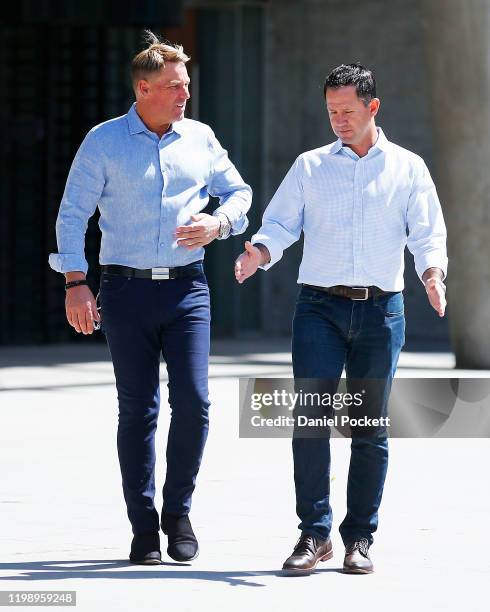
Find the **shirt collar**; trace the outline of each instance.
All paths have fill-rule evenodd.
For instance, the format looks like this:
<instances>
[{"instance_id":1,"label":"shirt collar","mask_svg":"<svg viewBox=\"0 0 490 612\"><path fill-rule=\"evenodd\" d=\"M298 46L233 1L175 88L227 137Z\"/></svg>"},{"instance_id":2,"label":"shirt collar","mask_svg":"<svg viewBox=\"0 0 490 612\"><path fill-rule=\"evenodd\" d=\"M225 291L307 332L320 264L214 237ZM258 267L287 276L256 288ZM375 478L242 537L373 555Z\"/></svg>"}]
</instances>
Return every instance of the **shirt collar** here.
<instances>
[{"instance_id":1,"label":"shirt collar","mask_svg":"<svg viewBox=\"0 0 490 612\"><path fill-rule=\"evenodd\" d=\"M371 149L379 149L385 152L387 152L389 148L389 144L390 144L383 131L381 127L377 127L378 134L378 138L376 142Z\"/></svg>"},{"instance_id":2,"label":"shirt collar","mask_svg":"<svg viewBox=\"0 0 490 612\"><path fill-rule=\"evenodd\" d=\"M130 134L135 134L143 132L148 130L146 126L142 120L139 116L136 110L136 102L132 104L132 105L127 114L127 118Z\"/></svg>"},{"instance_id":3,"label":"shirt collar","mask_svg":"<svg viewBox=\"0 0 490 612\"><path fill-rule=\"evenodd\" d=\"M374 150L379 149L385 152L388 150L390 144L383 131L381 127L377 127L378 137L374 145L370 149L368 153ZM340 138L338 138L336 142L334 142L330 150L330 154L333 155L339 152L344 146Z\"/></svg>"},{"instance_id":4,"label":"shirt collar","mask_svg":"<svg viewBox=\"0 0 490 612\"><path fill-rule=\"evenodd\" d=\"M143 132L147 132L152 135L152 133L147 127L142 120L138 114L136 110L136 102L134 102L129 110L127 114L127 118L129 129L131 135ZM178 124L183 122L174 122L170 127L166 134L170 134L171 132L175 132L182 135L182 126Z\"/></svg>"},{"instance_id":5,"label":"shirt collar","mask_svg":"<svg viewBox=\"0 0 490 612\"><path fill-rule=\"evenodd\" d=\"M341 149L343 145L341 140L338 137L337 141L334 142L330 149L330 154L333 155L339 152Z\"/></svg>"}]
</instances>

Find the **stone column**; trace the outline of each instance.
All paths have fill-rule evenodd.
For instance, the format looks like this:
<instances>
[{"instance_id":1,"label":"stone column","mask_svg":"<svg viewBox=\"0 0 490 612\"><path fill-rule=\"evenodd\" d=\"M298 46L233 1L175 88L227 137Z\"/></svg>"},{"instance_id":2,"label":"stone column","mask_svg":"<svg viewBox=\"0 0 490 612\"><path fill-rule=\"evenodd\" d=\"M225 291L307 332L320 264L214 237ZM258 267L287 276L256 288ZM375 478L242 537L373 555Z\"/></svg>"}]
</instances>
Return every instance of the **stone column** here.
<instances>
[{"instance_id":1,"label":"stone column","mask_svg":"<svg viewBox=\"0 0 490 612\"><path fill-rule=\"evenodd\" d=\"M490 52L490 0L421 0L424 18L434 137L437 183L448 229L449 272L448 277L448 311L452 342L458 368L490 368Z\"/></svg>"}]
</instances>

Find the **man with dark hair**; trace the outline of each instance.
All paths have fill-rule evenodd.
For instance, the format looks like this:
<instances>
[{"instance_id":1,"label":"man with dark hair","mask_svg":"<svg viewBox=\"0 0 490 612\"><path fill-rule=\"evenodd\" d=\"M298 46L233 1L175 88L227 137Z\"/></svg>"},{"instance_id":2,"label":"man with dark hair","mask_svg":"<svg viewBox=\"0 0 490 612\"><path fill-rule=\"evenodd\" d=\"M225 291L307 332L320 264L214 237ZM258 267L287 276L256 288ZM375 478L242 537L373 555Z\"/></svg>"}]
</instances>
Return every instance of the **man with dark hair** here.
<instances>
[{"instance_id":1,"label":"man with dark hair","mask_svg":"<svg viewBox=\"0 0 490 612\"><path fill-rule=\"evenodd\" d=\"M416 270L426 290L429 301L440 317L444 316L446 303L444 280L447 271L446 230L436 190L426 166L420 157L388 141L375 119L380 105L372 72L357 64L340 65L326 78L324 92L332 130L338 138L336 142L302 154L295 161L264 213L262 225L235 263L235 276L241 284L260 267L265 271L280 259L284 250L304 234L304 248L298 281L300 287L293 324L292 357L295 380L320 379L323 387L334 393L345 366L348 389L363 386L371 392L365 406L372 417L386 418L389 393L404 339L405 325L403 299L404 250L406 245L414 256ZM388 463L387 430L382 424L365 432L352 427L351 457L347 489L347 513L339 528L345 547L344 572L369 573L374 569L368 552L378 523L378 514ZM282 569L289 574L311 573L319 562L332 557L331 541L332 513L329 501L330 446L328 434L308 437L293 434L294 475L301 536Z\"/></svg>"},{"instance_id":2,"label":"man with dark hair","mask_svg":"<svg viewBox=\"0 0 490 612\"><path fill-rule=\"evenodd\" d=\"M366 106L376 97L376 84L374 76L372 72L359 64L352 64L346 65L342 64L333 70L325 79L323 91L325 97L328 89L336 89L347 86L355 86L358 98L362 100Z\"/></svg>"},{"instance_id":3,"label":"man with dark hair","mask_svg":"<svg viewBox=\"0 0 490 612\"><path fill-rule=\"evenodd\" d=\"M96 301L86 282L87 263L83 251L88 220L99 207L102 236L100 258L102 269L100 295L102 323L114 366L119 405L117 443L124 496L133 533L130 561L137 564L156 564L161 562L159 527L168 537L168 554L176 561L190 561L198 555L198 544L188 516L208 429L208 362L210 338L210 312L209 291L203 269L204 246L216 239L243 232L249 223L246 216L251 200L251 189L245 184L209 126L184 118L190 80L185 65L189 58L180 46L162 43L149 31L147 47L132 60L132 78L136 101L125 115L93 127L80 146L69 174L56 225L59 252L50 256L50 266L66 276L66 318L78 333L91 334L99 320ZM169 399L172 412L167 445L167 467L161 517L155 507L155 434L160 404L159 371L161 354L167 364ZM220 199L220 205L212 215L201 212L208 205L209 194Z\"/></svg>"}]
</instances>

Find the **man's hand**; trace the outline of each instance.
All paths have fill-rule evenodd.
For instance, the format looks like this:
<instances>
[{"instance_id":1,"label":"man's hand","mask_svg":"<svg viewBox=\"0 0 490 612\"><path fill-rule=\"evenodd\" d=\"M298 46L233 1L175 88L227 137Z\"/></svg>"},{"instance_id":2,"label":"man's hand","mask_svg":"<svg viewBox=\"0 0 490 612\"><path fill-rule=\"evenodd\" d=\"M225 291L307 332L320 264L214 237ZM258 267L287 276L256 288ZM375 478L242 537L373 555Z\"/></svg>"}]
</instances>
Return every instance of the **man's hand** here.
<instances>
[{"instance_id":1,"label":"man's hand","mask_svg":"<svg viewBox=\"0 0 490 612\"><path fill-rule=\"evenodd\" d=\"M88 334L92 334L94 330L93 320L99 322L101 318L97 310L95 299L90 289L87 285L81 285L67 289L65 304L67 320L72 327L79 333Z\"/></svg>"},{"instance_id":2,"label":"man's hand","mask_svg":"<svg viewBox=\"0 0 490 612\"><path fill-rule=\"evenodd\" d=\"M425 287L428 297L429 301L431 305L438 313L440 317L444 316L447 303L445 293L445 286L440 278L436 277L430 277L425 282Z\"/></svg>"},{"instance_id":3,"label":"man's hand","mask_svg":"<svg viewBox=\"0 0 490 612\"><path fill-rule=\"evenodd\" d=\"M218 217L203 213L191 216L192 223L189 225L176 227L175 237L177 238L177 244L188 250L192 250L204 246L208 244L218 237L219 233L220 223Z\"/></svg>"},{"instance_id":4,"label":"man's hand","mask_svg":"<svg viewBox=\"0 0 490 612\"><path fill-rule=\"evenodd\" d=\"M235 262L235 279L241 284L255 273L260 265L270 262L270 255L267 249L264 245L260 245L263 250L253 245L249 241L245 241L245 251L239 256Z\"/></svg>"}]
</instances>

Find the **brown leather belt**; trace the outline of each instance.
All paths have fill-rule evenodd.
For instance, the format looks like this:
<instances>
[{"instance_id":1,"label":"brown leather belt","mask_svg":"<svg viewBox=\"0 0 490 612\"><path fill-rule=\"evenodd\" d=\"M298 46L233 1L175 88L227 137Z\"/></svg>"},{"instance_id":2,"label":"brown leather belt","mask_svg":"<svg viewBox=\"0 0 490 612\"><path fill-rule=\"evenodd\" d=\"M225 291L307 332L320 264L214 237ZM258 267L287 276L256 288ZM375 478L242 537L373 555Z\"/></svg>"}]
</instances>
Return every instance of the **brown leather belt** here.
<instances>
[{"instance_id":1,"label":"brown leather belt","mask_svg":"<svg viewBox=\"0 0 490 612\"><path fill-rule=\"evenodd\" d=\"M386 295L394 293L385 291L375 286L365 287L352 287L340 285L329 287L325 287L303 284L304 287L324 292L330 295L333 295L348 298L355 301L359 300L363 301L374 296L381 295Z\"/></svg>"}]
</instances>

